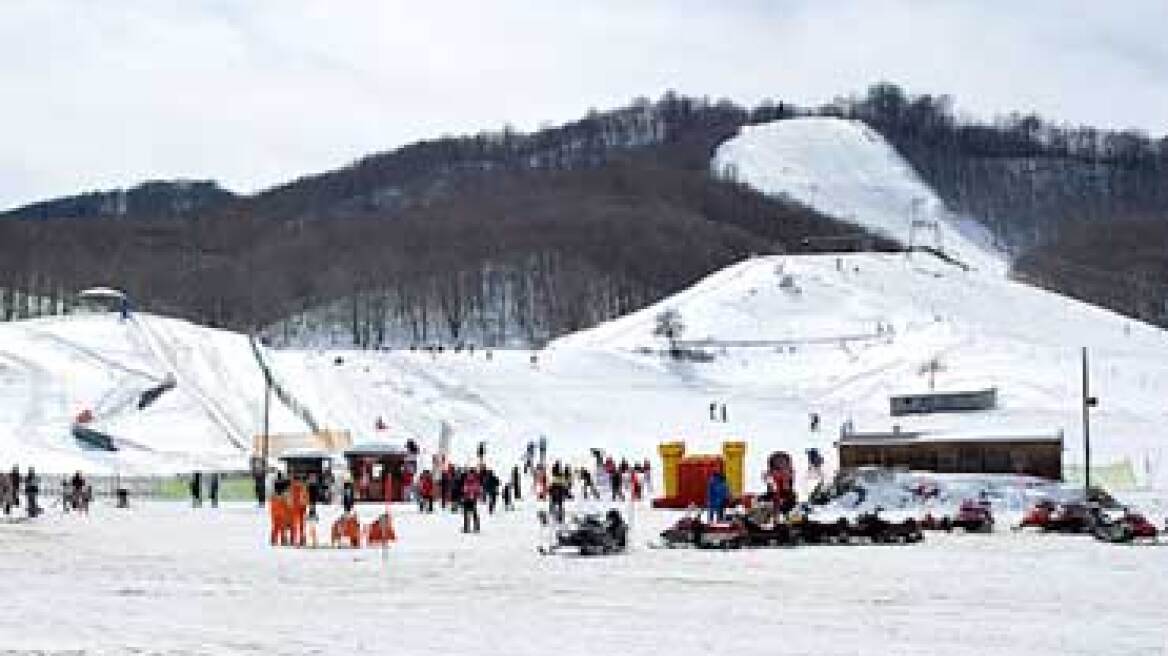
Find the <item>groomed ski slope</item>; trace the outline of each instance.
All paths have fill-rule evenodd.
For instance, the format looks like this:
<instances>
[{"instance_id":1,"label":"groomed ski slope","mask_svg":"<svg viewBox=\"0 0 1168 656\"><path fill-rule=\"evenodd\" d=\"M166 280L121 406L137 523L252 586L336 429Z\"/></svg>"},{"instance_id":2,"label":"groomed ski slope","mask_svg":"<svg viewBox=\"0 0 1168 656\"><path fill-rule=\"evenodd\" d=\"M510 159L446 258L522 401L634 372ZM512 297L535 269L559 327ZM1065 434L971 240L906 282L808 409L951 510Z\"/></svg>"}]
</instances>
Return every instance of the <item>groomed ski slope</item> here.
<instances>
[{"instance_id":1,"label":"groomed ski slope","mask_svg":"<svg viewBox=\"0 0 1168 656\"><path fill-rule=\"evenodd\" d=\"M743 128L737 136L719 145L711 166L715 173L748 184L763 193L786 196L828 215L855 223L909 245L912 219L936 223L940 239L929 230L918 229L917 244L942 249L945 253L981 272L1005 275L1006 259L989 247L986 233L971 219L960 220L946 211L944 204L878 132L859 121L825 117L787 119Z\"/></svg>"},{"instance_id":2,"label":"groomed ski slope","mask_svg":"<svg viewBox=\"0 0 1168 656\"><path fill-rule=\"evenodd\" d=\"M1092 415L1094 463L1127 463L1139 480L1162 487L1166 481L1161 423L1168 412L1163 393L1168 387L1168 366L1161 354L1168 348L1168 335L1164 331L1073 300L1001 278L963 270L925 254L864 254L757 258L737 264L656 305L556 342L553 350L608 349L696 384L721 387L770 406L789 406L789 423L762 428L760 434L806 434L796 409L820 413L829 433L851 418L857 430L919 429L985 433L1065 431L1066 462L1081 463L1080 346L1091 349L1093 393L1102 400ZM998 388L999 409L986 412L889 417L889 394L927 391L929 376L922 369L933 359L939 364L934 383L939 390ZM713 344L702 348L716 357L711 363L679 364L635 352L646 349L663 350L667 344L653 334L658 314L669 308L679 312L685 327L683 339ZM760 345L720 347L719 343L753 342Z\"/></svg>"}]
</instances>

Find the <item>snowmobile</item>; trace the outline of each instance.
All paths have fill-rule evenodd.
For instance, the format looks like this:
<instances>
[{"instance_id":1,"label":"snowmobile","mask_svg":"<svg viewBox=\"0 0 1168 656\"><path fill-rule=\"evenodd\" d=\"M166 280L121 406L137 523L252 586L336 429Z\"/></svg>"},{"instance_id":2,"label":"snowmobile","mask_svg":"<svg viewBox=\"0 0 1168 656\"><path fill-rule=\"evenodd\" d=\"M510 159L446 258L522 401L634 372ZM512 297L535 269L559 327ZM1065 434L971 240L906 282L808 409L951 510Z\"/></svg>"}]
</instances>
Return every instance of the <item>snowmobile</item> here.
<instances>
[{"instance_id":1,"label":"snowmobile","mask_svg":"<svg viewBox=\"0 0 1168 656\"><path fill-rule=\"evenodd\" d=\"M847 520L842 517L832 521L824 521L816 519L813 514L796 512L791 514L791 520L792 526L796 533L796 539L800 542L808 544L843 544L849 541L849 529Z\"/></svg>"},{"instance_id":2,"label":"snowmobile","mask_svg":"<svg viewBox=\"0 0 1168 656\"><path fill-rule=\"evenodd\" d=\"M740 518L723 521L703 522L700 510L687 514L661 533L663 546L667 548L692 547L711 549L737 549L747 543L748 537L747 531Z\"/></svg>"},{"instance_id":3,"label":"snowmobile","mask_svg":"<svg viewBox=\"0 0 1168 656\"><path fill-rule=\"evenodd\" d=\"M879 508L873 511L860 514L855 521L848 526L848 537L866 540L874 544L915 543L923 540L923 534L917 521L911 517L899 522L893 522L881 517Z\"/></svg>"},{"instance_id":4,"label":"snowmobile","mask_svg":"<svg viewBox=\"0 0 1168 656\"><path fill-rule=\"evenodd\" d=\"M990 505L988 501L981 501L965 500L961 504L956 515L951 522L952 526L962 528L968 532L992 532L994 523Z\"/></svg>"},{"instance_id":5,"label":"snowmobile","mask_svg":"<svg viewBox=\"0 0 1168 656\"><path fill-rule=\"evenodd\" d=\"M557 530L554 536L554 544L541 549L541 553L549 554L563 548L576 548L581 555L605 555L623 552L627 548L628 526L618 510L613 509L603 513L590 513L573 517L570 524Z\"/></svg>"},{"instance_id":6,"label":"snowmobile","mask_svg":"<svg viewBox=\"0 0 1168 656\"><path fill-rule=\"evenodd\" d=\"M751 546L787 546L796 544L801 538L798 526L793 522L776 515L772 509L767 507L756 507L734 518L741 523L745 531L745 543Z\"/></svg>"},{"instance_id":7,"label":"snowmobile","mask_svg":"<svg viewBox=\"0 0 1168 656\"><path fill-rule=\"evenodd\" d=\"M1074 502L1059 504L1046 500L1037 503L1026 512L1018 528L1035 527L1045 531L1067 533L1080 533L1089 531L1093 528L1095 520L1091 507L1084 503Z\"/></svg>"},{"instance_id":8,"label":"snowmobile","mask_svg":"<svg viewBox=\"0 0 1168 656\"><path fill-rule=\"evenodd\" d=\"M1091 533L1098 540L1111 543L1128 543L1138 540L1156 540L1158 535L1158 529L1143 515L1128 508L1124 508L1117 512L1097 511Z\"/></svg>"}]
</instances>

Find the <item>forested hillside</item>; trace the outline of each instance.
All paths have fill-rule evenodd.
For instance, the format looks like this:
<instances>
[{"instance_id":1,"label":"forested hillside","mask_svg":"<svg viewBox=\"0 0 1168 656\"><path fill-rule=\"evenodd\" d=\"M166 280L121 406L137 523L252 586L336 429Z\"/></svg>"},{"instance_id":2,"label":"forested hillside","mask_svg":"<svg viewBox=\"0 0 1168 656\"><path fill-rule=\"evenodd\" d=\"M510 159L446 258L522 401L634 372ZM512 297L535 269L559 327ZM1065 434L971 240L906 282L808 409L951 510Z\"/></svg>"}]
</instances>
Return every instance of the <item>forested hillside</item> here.
<instances>
[{"instance_id":1,"label":"forested hillside","mask_svg":"<svg viewBox=\"0 0 1168 656\"><path fill-rule=\"evenodd\" d=\"M1133 133L1055 126L1032 116L1011 115L989 124L959 119L946 96L912 96L891 84L878 84L865 95L810 109L773 101L751 108L670 94L529 134L509 130L420 142L248 196L235 196L211 183L153 182L123 191L89 193L11 210L0 221L0 320L66 310L72 290L103 283L127 289L144 307L214 325L269 333L279 342L327 341L368 346L468 341L482 344L537 343L638 308L752 253L898 247L784 198L770 198L709 172L714 149L744 125L819 113L862 119L884 134L955 212L986 223L1001 248L1017 255L1061 238L1073 226L1131 216L1168 217L1168 142ZM1079 288L1029 258L1021 271L1047 287L1079 294ZM1122 295L1111 289L1088 297L1110 303ZM1097 258L1098 267L1118 266L1122 256Z\"/></svg>"},{"instance_id":2,"label":"forested hillside","mask_svg":"<svg viewBox=\"0 0 1168 656\"><path fill-rule=\"evenodd\" d=\"M531 135L507 132L424 143L362 160L345 169L308 178L177 221L128 217L119 221L94 221L78 217L0 222L0 288L6 289L0 317L13 318L63 308L65 301L39 303L91 283L123 286L146 307L215 325L271 332L274 338L304 341L325 338L367 346L472 340L479 344L535 343L638 308L752 253L819 250L826 244L847 248L892 248L896 245L782 199L768 198L743 186L714 178L707 170L711 150L749 116L734 106L669 96L656 103L638 102L632 107Z\"/></svg>"},{"instance_id":3,"label":"forested hillside","mask_svg":"<svg viewBox=\"0 0 1168 656\"><path fill-rule=\"evenodd\" d=\"M955 213L972 216L990 228L1000 248L1016 255L1061 235L1062 230L1086 221L1106 221L1139 215L1168 217L1168 136L1154 138L1137 131L1106 131L1086 126L1057 125L1030 114L1008 114L988 123L959 118L952 109L952 101L948 96L910 95L891 83L872 86L865 97L840 100L820 111L861 119L880 131L913 165Z\"/></svg>"}]
</instances>

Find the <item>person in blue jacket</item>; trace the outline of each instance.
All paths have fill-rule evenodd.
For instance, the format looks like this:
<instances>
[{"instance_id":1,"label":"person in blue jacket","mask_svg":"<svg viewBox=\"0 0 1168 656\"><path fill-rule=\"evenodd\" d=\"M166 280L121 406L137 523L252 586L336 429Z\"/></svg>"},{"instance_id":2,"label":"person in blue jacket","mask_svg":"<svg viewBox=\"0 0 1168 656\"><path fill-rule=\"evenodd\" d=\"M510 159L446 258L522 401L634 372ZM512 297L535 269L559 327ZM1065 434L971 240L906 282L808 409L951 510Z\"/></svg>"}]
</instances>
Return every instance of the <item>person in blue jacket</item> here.
<instances>
[{"instance_id":1,"label":"person in blue jacket","mask_svg":"<svg viewBox=\"0 0 1168 656\"><path fill-rule=\"evenodd\" d=\"M723 472L720 470L711 475L707 485L707 509L709 522L724 520L724 512L729 499L730 493L728 483Z\"/></svg>"}]
</instances>

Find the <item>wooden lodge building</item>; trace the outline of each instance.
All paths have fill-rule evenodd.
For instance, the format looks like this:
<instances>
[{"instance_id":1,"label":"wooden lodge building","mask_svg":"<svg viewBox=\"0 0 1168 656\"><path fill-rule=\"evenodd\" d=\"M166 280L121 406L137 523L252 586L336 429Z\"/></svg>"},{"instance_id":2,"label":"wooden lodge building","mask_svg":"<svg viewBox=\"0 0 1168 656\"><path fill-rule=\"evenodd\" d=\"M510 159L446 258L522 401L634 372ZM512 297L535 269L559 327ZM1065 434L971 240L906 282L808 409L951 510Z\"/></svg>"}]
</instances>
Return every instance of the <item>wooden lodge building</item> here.
<instances>
[{"instance_id":1,"label":"wooden lodge building","mask_svg":"<svg viewBox=\"0 0 1168 656\"><path fill-rule=\"evenodd\" d=\"M841 469L872 466L944 473L972 473L1023 474L1054 480L1062 480L1063 431L1050 434L1035 433L1019 434L907 432L895 428L892 432L842 433L837 445Z\"/></svg>"}]
</instances>

